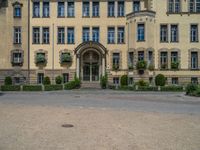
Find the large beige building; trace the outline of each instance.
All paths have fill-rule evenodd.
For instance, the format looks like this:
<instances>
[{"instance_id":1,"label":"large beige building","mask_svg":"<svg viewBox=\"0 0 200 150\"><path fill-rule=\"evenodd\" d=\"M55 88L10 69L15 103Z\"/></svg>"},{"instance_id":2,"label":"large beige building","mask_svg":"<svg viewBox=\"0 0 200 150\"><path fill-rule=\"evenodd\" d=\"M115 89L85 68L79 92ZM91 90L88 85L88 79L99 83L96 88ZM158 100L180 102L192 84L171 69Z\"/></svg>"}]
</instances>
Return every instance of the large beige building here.
<instances>
[{"instance_id":1,"label":"large beige building","mask_svg":"<svg viewBox=\"0 0 200 150\"><path fill-rule=\"evenodd\" d=\"M65 83L73 79L75 74L81 79L82 83L99 83L100 76L107 73L110 84L118 84L122 75L128 74L130 84L141 79L145 80L153 84L154 79L157 74L164 74L167 78L168 84L184 84L200 81L200 45L199 41L200 17L200 0L98 0L22 0L2 0L0 8L0 80L2 85L5 76L12 76L16 84L22 83L26 82L32 84L42 83L44 77L49 76L54 84L57 75L63 76Z\"/></svg>"}]
</instances>

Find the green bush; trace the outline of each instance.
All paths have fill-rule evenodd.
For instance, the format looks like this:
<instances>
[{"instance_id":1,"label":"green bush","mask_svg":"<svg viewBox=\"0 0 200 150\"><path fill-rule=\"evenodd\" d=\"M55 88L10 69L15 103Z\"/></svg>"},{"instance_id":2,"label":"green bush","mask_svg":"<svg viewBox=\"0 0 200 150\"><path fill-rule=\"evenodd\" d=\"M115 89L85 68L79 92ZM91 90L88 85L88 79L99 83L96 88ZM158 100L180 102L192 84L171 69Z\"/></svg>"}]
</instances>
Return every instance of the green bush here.
<instances>
[{"instance_id":1,"label":"green bush","mask_svg":"<svg viewBox=\"0 0 200 150\"><path fill-rule=\"evenodd\" d=\"M138 86L138 91L158 91L158 87L150 86Z\"/></svg>"},{"instance_id":2,"label":"green bush","mask_svg":"<svg viewBox=\"0 0 200 150\"><path fill-rule=\"evenodd\" d=\"M71 53L62 53L61 58L61 63L68 63L72 62L72 58L70 54Z\"/></svg>"},{"instance_id":3,"label":"green bush","mask_svg":"<svg viewBox=\"0 0 200 150\"><path fill-rule=\"evenodd\" d=\"M75 77L75 80L71 81L64 85L64 89L67 90L76 89L80 88L80 84L81 84L79 79Z\"/></svg>"},{"instance_id":4,"label":"green bush","mask_svg":"<svg viewBox=\"0 0 200 150\"><path fill-rule=\"evenodd\" d=\"M171 85L173 86L162 86L160 90L162 91L166 91L177 92L182 92L183 91L183 87L181 86L177 86L173 85L175 86Z\"/></svg>"},{"instance_id":5,"label":"green bush","mask_svg":"<svg viewBox=\"0 0 200 150\"><path fill-rule=\"evenodd\" d=\"M100 80L100 84L102 89L106 89L107 87L107 75L103 76L101 76Z\"/></svg>"},{"instance_id":6,"label":"green bush","mask_svg":"<svg viewBox=\"0 0 200 150\"><path fill-rule=\"evenodd\" d=\"M43 84L46 85L50 85L51 83L50 79L47 75L44 79Z\"/></svg>"},{"instance_id":7,"label":"green bush","mask_svg":"<svg viewBox=\"0 0 200 150\"><path fill-rule=\"evenodd\" d=\"M122 77L121 75L120 84L122 86L127 86L128 84L128 76L127 75L123 75Z\"/></svg>"},{"instance_id":8,"label":"green bush","mask_svg":"<svg viewBox=\"0 0 200 150\"><path fill-rule=\"evenodd\" d=\"M61 76L57 76L55 80L56 80L56 84L62 84L62 82L63 78Z\"/></svg>"},{"instance_id":9,"label":"green bush","mask_svg":"<svg viewBox=\"0 0 200 150\"><path fill-rule=\"evenodd\" d=\"M4 91L20 91L20 86L18 85L3 85L2 87L1 85L1 90Z\"/></svg>"},{"instance_id":10,"label":"green bush","mask_svg":"<svg viewBox=\"0 0 200 150\"><path fill-rule=\"evenodd\" d=\"M191 94L198 89L198 85L194 84L188 84L186 88L186 94L189 95Z\"/></svg>"},{"instance_id":11,"label":"green bush","mask_svg":"<svg viewBox=\"0 0 200 150\"><path fill-rule=\"evenodd\" d=\"M139 80L136 84L136 85L141 86L148 86L149 85L147 81L146 83L145 81L141 79L142 80Z\"/></svg>"},{"instance_id":12,"label":"green bush","mask_svg":"<svg viewBox=\"0 0 200 150\"><path fill-rule=\"evenodd\" d=\"M142 60L140 61L138 61L136 67L137 65L137 69L140 70L145 70L147 67L147 62Z\"/></svg>"},{"instance_id":13,"label":"green bush","mask_svg":"<svg viewBox=\"0 0 200 150\"><path fill-rule=\"evenodd\" d=\"M166 82L166 79L164 75L160 74L158 74L155 78L155 82L156 86L164 86Z\"/></svg>"},{"instance_id":14,"label":"green bush","mask_svg":"<svg viewBox=\"0 0 200 150\"><path fill-rule=\"evenodd\" d=\"M119 70L119 64L113 64L112 69L115 71Z\"/></svg>"},{"instance_id":15,"label":"green bush","mask_svg":"<svg viewBox=\"0 0 200 150\"><path fill-rule=\"evenodd\" d=\"M7 85L12 85L12 79L9 75L8 77L5 77L4 84Z\"/></svg>"},{"instance_id":16,"label":"green bush","mask_svg":"<svg viewBox=\"0 0 200 150\"><path fill-rule=\"evenodd\" d=\"M63 85L59 84L55 85L45 85L44 88L45 91L52 91L63 90Z\"/></svg>"},{"instance_id":17,"label":"green bush","mask_svg":"<svg viewBox=\"0 0 200 150\"><path fill-rule=\"evenodd\" d=\"M171 65L171 69L176 70L179 68L179 62L172 62Z\"/></svg>"},{"instance_id":18,"label":"green bush","mask_svg":"<svg viewBox=\"0 0 200 150\"><path fill-rule=\"evenodd\" d=\"M23 91L42 91L42 85L24 85L23 87Z\"/></svg>"},{"instance_id":19,"label":"green bush","mask_svg":"<svg viewBox=\"0 0 200 150\"><path fill-rule=\"evenodd\" d=\"M190 95L193 96L200 97L200 87L199 87Z\"/></svg>"},{"instance_id":20,"label":"green bush","mask_svg":"<svg viewBox=\"0 0 200 150\"><path fill-rule=\"evenodd\" d=\"M45 53L38 53L36 56L36 64L45 64L46 62Z\"/></svg>"}]
</instances>

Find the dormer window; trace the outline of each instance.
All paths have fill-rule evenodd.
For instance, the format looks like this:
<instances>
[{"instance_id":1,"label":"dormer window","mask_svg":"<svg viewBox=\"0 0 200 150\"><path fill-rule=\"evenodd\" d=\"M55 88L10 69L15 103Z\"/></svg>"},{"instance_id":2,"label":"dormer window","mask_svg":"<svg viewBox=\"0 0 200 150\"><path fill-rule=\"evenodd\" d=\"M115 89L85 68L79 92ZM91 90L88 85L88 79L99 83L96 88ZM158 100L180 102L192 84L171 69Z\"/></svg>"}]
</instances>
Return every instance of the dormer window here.
<instances>
[{"instance_id":1,"label":"dormer window","mask_svg":"<svg viewBox=\"0 0 200 150\"><path fill-rule=\"evenodd\" d=\"M20 2L16 2L14 3L13 4L13 17L16 18L21 18L22 12L22 4L18 3Z\"/></svg>"}]
</instances>

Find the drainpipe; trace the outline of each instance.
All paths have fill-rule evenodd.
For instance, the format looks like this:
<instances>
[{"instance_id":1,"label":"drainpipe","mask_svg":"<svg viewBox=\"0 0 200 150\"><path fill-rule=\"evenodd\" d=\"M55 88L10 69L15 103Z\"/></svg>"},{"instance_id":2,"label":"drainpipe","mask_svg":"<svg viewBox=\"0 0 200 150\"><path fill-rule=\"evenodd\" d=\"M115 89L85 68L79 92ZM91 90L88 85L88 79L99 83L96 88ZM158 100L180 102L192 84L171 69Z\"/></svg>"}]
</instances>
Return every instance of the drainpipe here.
<instances>
[{"instance_id":1,"label":"drainpipe","mask_svg":"<svg viewBox=\"0 0 200 150\"><path fill-rule=\"evenodd\" d=\"M28 55L27 53L28 57L28 65L27 63L28 67L28 82L30 85L30 0L28 0L28 35L27 33L28 37Z\"/></svg>"},{"instance_id":2,"label":"drainpipe","mask_svg":"<svg viewBox=\"0 0 200 150\"><path fill-rule=\"evenodd\" d=\"M53 29L52 36L52 80L54 84L54 22L53 24L53 28L52 31Z\"/></svg>"},{"instance_id":3,"label":"drainpipe","mask_svg":"<svg viewBox=\"0 0 200 150\"><path fill-rule=\"evenodd\" d=\"M127 57L128 57L127 61L127 65L128 69L127 67L128 71L128 75L127 73L128 79L128 86L129 84L129 21L128 23L128 34L127 32L128 38L128 42L127 40L128 46Z\"/></svg>"}]
</instances>

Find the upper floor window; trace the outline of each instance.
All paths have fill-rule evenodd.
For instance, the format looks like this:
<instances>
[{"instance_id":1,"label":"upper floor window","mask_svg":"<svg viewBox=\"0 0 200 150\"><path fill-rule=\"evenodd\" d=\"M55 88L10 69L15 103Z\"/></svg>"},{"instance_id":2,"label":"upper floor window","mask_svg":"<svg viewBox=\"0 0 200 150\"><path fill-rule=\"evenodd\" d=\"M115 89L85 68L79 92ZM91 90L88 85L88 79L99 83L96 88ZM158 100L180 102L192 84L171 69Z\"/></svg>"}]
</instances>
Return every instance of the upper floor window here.
<instances>
[{"instance_id":1,"label":"upper floor window","mask_svg":"<svg viewBox=\"0 0 200 150\"><path fill-rule=\"evenodd\" d=\"M113 27L108 27L108 44L114 44L115 42L115 28Z\"/></svg>"},{"instance_id":2,"label":"upper floor window","mask_svg":"<svg viewBox=\"0 0 200 150\"><path fill-rule=\"evenodd\" d=\"M191 79L191 83L194 84L198 84L198 78L196 77L192 77Z\"/></svg>"},{"instance_id":3,"label":"upper floor window","mask_svg":"<svg viewBox=\"0 0 200 150\"><path fill-rule=\"evenodd\" d=\"M178 25L171 25L171 42L178 42L179 37L178 36Z\"/></svg>"},{"instance_id":4,"label":"upper floor window","mask_svg":"<svg viewBox=\"0 0 200 150\"><path fill-rule=\"evenodd\" d=\"M167 69L168 67L168 53L166 52L161 52L160 55L160 61L161 69Z\"/></svg>"},{"instance_id":5,"label":"upper floor window","mask_svg":"<svg viewBox=\"0 0 200 150\"><path fill-rule=\"evenodd\" d=\"M120 53L113 53L113 65L118 66L119 68L120 57Z\"/></svg>"},{"instance_id":6,"label":"upper floor window","mask_svg":"<svg viewBox=\"0 0 200 150\"><path fill-rule=\"evenodd\" d=\"M63 27L59 27L57 33L58 31L58 40L57 38L58 42L57 40L58 44L64 44L65 42L65 28Z\"/></svg>"},{"instance_id":7,"label":"upper floor window","mask_svg":"<svg viewBox=\"0 0 200 150\"><path fill-rule=\"evenodd\" d=\"M92 30L92 38L94 42L99 42L99 27L93 27Z\"/></svg>"},{"instance_id":8,"label":"upper floor window","mask_svg":"<svg viewBox=\"0 0 200 150\"><path fill-rule=\"evenodd\" d=\"M14 18L21 18L21 5L19 4L15 5L13 7L13 12Z\"/></svg>"},{"instance_id":9,"label":"upper floor window","mask_svg":"<svg viewBox=\"0 0 200 150\"><path fill-rule=\"evenodd\" d=\"M39 44L40 42L40 28L38 27L34 27L33 30L33 44Z\"/></svg>"},{"instance_id":10,"label":"upper floor window","mask_svg":"<svg viewBox=\"0 0 200 150\"><path fill-rule=\"evenodd\" d=\"M181 4L180 0L168 0L168 12L173 13L179 13L181 8Z\"/></svg>"},{"instance_id":11,"label":"upper floor window","mask_svg":"<svg viewBox=\"0 0 200 150\"><path fill-rule=\"evenodd\" d=\"M82 11L83 15L82 13L83 17L89 17L90 15L90 2L83 2L83 13Z\"/></svg>"},{"instance_id":12,"label":"upper floor window","mask_svg":"<svg viewBox=\"0 0 200 150\"><path fill-rule=\"evenodd\" d=\"M200 12L200 0L190 0L189 3L189 12Z\"/></svg>"},{"instance_id":13,"label":"upper floor window","mask_svg":"<svg viewBox=\"0 0 200 150\"><path fill-rule=\"evenodd\" d=\"M148 65L153 64L153 51L148 51L148 61L147 59Z\"/></svg>"},{"instance_id":14,"label":"upper floor window","mask_svg":"<svg viewBox=\"0 0 200 150\"><path fill-rule=\"evenodd\" d=\"M108 1L108 17L114 17L115 15L115 1Z\"/></svg>"},{"instance_id":15,"label":"upper floor window","mask_svg":"<svg viewBox=\"0 0 200 150\"><path fill-rule=\"evenodd\" d=\"M58 2L58 17L64 17L65 15L65 3L63 2Z\"/></svg>"},{"instance_id":16,"label":"upper floor window","mask_svg":"<svg viewBox=\"0 0 200 150\"><path fill-rule=\"evenodd\" d=\"M82 37L83 35L82 39L83 37L83 42L86 42L90 40L90 31L89 27L83 27L83 33Z\"/></svg>"},{"instance_id":17,"label":"upper floor window","mask_svg":"<svg viewBox=\"0 0 200 150\"><path fill-rule=\"evenodd\" d=\"M74 44L74 28L73 27L69 27L67 30L67 43L70 44Z\"/></svg>"},{"instance_id":18,"label":"upper floor window","mask_svg":"<svg viewBox=\"0 0 200 150\"><path fill-rule=\"evenodd\" d=\"M67 8L67 16L70 17L74 17L75 16L74 11L74 2L68 2L67 5L68 3Z\"/></svg>"},{"instance_id":19,"label":"upper floor window","mask_svg":"<svg viewBox=\"0 0 200 150\"><path fill-rule=\"evenodd\" d=\"M133 69L134 59L134 53L133 52L129 52L129 56L128 54L129 58L128 56L129 69Z\"/></svg>"},{"instance_id":20,"label":"upper floor window","mask_svg":"<svg viewBox=\"0 0 200 150\"><path fill-rule=\"evenodd\" d=\"M21 27L14 27L14 44L21 44Z\"/></svg>"},{"instance_id":21,"label":"upper floor window","mask_svg":"<svg viewBox=\"0 0 200 150\"><path fill-rule=\"evenodd\" d=\"M145 39L145 25L143 24L138 24L137 29L137 40L140 41L144 41Z\"/></svg>"},{"instance_id":22,"label":"upper floor window","mask_svg":"<svg viewBox=\"0 0 200 150\"><path fill-rule=\"evenodd\" d=\"M92 8L93 8L92 13L93 17L99 17L99 2L93 2L92 5L93 3Z\"/></svg>"},{"instance_id":23,"label":"upper floor window","mask_svg":"<svg viewBox=\"0 0 200 150\"><path fill-rule=\"evenodd\" d=\"M14 64L18 64L23 62L22 57L22 52L13 52L13 58L12 63Z\"/></svg>"},{"instance_id":24,"label":"upper floor window","mask_svg":"<svg viewBox=\"0 0 200 150\"><path fill-rule=\"evenodd\" d=\"M49 2L43 2L43 17L49 17L49 8L50 10Z\"/></svg>"},{"instance_id":25,"label":"upper floor window","mask_svg":"<svg viewBox=\"0 0 200 150\"><path fill-rule=\"evenodd\" d=\"M49 44L49 27L44 27L43 30L43 35L42 33L43 37L42 35L43 39L43 44Z\"/></svg>"},{"instance_id":26,"label":"upper floor window","mask_svg":"<svg viewBox=\"0 0 200 150\"><path fill-rule=\"evenodd\" d=\"M171 62L174 63L178 63L178 52L171 52Z\"/></svg>"},{"instance_id":27,"label":"upper floor window","mask_svg":"<svg viewBox=\"0 0 200 150\"><path fill-rule=\"evenodd\" d=\"M40 17L40 2L33 2L33 17Z\"/></svg>"},{"instance_id":28,"label":"upper floor window","mask_svg":"<svg viewBox=\"0 0 200 150\"><path fill-rule=\"evenodd\" d=\"M140 1L138 0L134 0L133 3L133 12L137 12L140 11Z\"/></svg>"},{"instance_id":29,"label":"upper floor window","mask_svg":"<svg viewBox=\"0 0 200 150\"><path fill-rule=\"evenodd\" d=\"M160 42L168 42L168 26L166 25L161 25L160 28Z\"/></svg>"},{"instance_id":30,"label":"upper floor window","mask_svg":"<svg viewBox=\"0 0 200 150\"><path fill-rule=\"evenodd\" d=\"M124 6L125 8L124 2L125 1L118 1L118 17L123 17L125 14L125 9Z\"/></svg>"},{"instance_id":31,"label":"upper floor window","mask_svg":"<svg viewBox=\"0 0 200 150\"><path fill-rule=\"evenodd\" d=\"M191 27L190 31L191 29L190 34L190 41L193 42L198 42L198 25L191 25Z\"/></svg>"},{"instance_id":32,"label":"upper floor window","mask_svg":"<svg viewBox=\"0 0 200 150\"><path fill-rule=\"evenodd\" d=\"M138 51L138 61L143 61L144 59L144 51Z\"/></svg>"},{"instance_id":33,"label":"upper floor window","mask_svg":"<svg viewBox=\"0 0 200 150\"><path fill-rule=\"evenodd\" d=\"M198 69L198 52L191 52L191 69Z\"/></svg>"},{"instance_id":34,"label":"upper floor window","mask_svg":"<svg viewBox=\"0 0 200 150\"><path fill-rule=\"evenodd\" d=\"M117 30L118 34L117 41L119 44L125 43L125 31L124 27L118 27L118 32Z\"/></svg>"}]
</instances>

